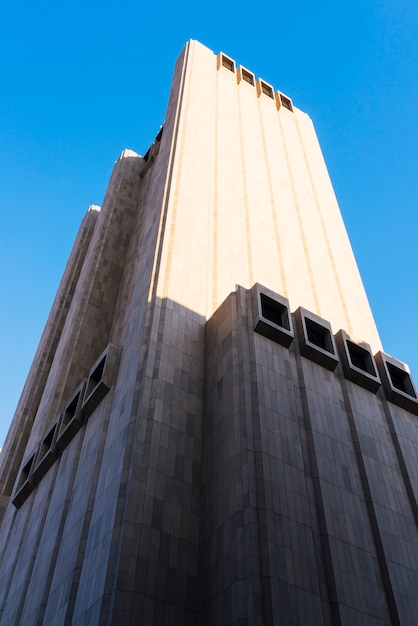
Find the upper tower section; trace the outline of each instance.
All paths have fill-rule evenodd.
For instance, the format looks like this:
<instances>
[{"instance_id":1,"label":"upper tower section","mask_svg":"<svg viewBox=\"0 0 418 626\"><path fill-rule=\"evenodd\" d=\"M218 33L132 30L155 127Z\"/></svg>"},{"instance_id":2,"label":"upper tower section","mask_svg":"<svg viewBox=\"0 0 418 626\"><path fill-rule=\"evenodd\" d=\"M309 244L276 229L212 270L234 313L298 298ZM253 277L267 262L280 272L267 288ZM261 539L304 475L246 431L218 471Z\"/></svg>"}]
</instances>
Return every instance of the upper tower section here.
<instances>
[{"instance_id":1,"label":"upper tower section","mask_svg":"<svg viewBox=\"0 0 418 626\"><path fill-rule=\"evenodd\" d=\"M164 141L171 141L170 160L167 172L161 254L157 282L158 295L170 298L206 316L210 316L237 283L250 288L257 281L288 297L294 310L300 305L331 321L334 330L341 328L369 342L376 350L380 348L380 341L314 129L310 118L294 106L290 98L224 53L217 55L196 41L189 41L177 61L164 131Z\"/></svg>"}]
</instances>

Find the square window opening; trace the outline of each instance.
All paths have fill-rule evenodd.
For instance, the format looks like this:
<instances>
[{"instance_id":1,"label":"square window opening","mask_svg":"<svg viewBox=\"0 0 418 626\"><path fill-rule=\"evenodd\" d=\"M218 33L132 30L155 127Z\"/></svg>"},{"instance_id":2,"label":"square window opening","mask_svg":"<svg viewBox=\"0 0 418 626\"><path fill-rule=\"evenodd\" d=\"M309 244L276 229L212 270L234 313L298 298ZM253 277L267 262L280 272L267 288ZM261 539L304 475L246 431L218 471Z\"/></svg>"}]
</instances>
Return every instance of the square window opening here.
<instances>
[{"instance_id":1,"label":"square window opening","mask_svg":"<svg viewBox=\"0 0 418 626\"><path fill-rule=\"evenodd\" d=\"M26 482L29 478L34 458L34 456L32 456L25 464L22 469L21 472L19 482L17 488L18 491Z\"/></svg>"},{"instance_id":2,"label":"square window opening","mask_svg":"<svg viewBox=\"0 0 418 626\"><path fill-rule=\"evenodd\" d=\"M97 386L100 382L103 376L104 369L106 361L106 355L99 363L92 373L89 378L88 384L86 392L86 397L88 397Z\"/></svg>"},{"instance_id":3,"label":"square window opening","mask_svg":"<svg viewBox=\"0 0 418 626\"><path fill-rule=\"evenodd\" d=\"M407 394L412 397L416 398L416 394L415 394L411 380L409 374L400 368L397 367L391 363L387 362L387 367L393 387L402 392Z\"/></svg>"},{"instance_id":4,"label":"square window opening","mask_svg":"<svg viewBox=\"0 0 418 626\"><path fill-rule=\"evenodd\" d=\"M47 453L50 449L51 448L55 432L57 425L55 424L47 435L42 441L39 456L40 459L43 459Z\"/></svg>"},{"instance_id":5,"label":"square window opening","mask_svg":"<svg viewBox=\"0 0 418 626\"><path fill-rule=\"evenodd\" d=\"M269 97L273 99L273 89L267 84L262 81L260 81L261 87L262 92Z\"/></svg>"},{"instance_id":6,"label":"square window opening","mask_svg":"<svg viewBox=\"0 0 418 626\"><path fill-rule=\"evenodd\" d=\"M305 319L307 337L310 343L330 353L334 354L334 351L331 338L330 333L328 329L320 325L307 317Z\"/></svg>"},{"instance_id":7,"label":"square window opening","mask_svg":"<svg viewBox=\"0 0 418 626\"><path fill-rule=\"evenodd\" d=\"M63 418L62 423L63 426L67 426L69 424L76 414L78 402L79 402L80 393L78 393L67 407L65 410Z\"/></svg>"},{"instance_id":8,"label":"square window opening","mask_svg":"<svg viewBox=\"0 0 418 626\"><path fill-rule=\"evenodd\" d=\"M287 330L290 330L290 327L288 311L286 306L261 293L260 295L261 303L261 309L263 317L267 320Z\"/></svg>"},{"instance_id":9,"label":"square window opening","mask_svg":"<svg viewBox=\"0 0 418 626\"><path fill-rule=\"evenodd\" d=\"M254 76L248 71L242 68L241 69L241 75L242 79L251 85L254 86Z\"/></svg>"},{"instance_id":10,"label":"square window opening","mask_svg":"<svg viewBox=\"0 0 418 626\"><path fill-rule=\"evenodd\" d=\"M350 359L353 366L369 374L369 375L376 376L376 372L375 371L370 353L365 349L358 345L350 341L347 341L347 346L349 353Z\"/></svg>"},{"instance_id":11,"label":"square window opening","mask_svg":"<svg viewBox=\"0 0 418 626\"><path fill-rule=\"evenodd\" d=\"M290 99L285 96L282 94L280 94L280 98L282 106L286 108L290 111L293 111L293 107Z\"/></svg>"},{"instance_id":12,"label":"square window opening","mask_svg":"<svg viewBox=\"0 0 418 626\"><path fill-rule=\"evenodd\" d=\"M232 72L234 72L234 61L226 56L222 54L221 56L221 60L222 66L226 68Z\"/></svg>"},{"instance_id":13,"label":"square window opening","mask_svg":"<svg viewBox=\"0 0 418 626\"><path fill-rule=\"evenodd\" d=\"M25 465L22 470L22 479L25 480L29 477L30 472L33 460L33 458L31 458Z\"/></svg>"}]
</instances>

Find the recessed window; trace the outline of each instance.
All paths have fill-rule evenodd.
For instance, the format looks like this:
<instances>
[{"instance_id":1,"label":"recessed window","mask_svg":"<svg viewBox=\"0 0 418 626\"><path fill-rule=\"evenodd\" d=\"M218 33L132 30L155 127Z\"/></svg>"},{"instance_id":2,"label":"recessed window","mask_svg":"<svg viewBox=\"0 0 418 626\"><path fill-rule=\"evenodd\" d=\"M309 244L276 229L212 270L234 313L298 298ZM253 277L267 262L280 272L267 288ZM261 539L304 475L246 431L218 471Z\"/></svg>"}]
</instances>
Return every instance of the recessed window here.
<instances>
[{"instance_id":1,"label":"recessed window","mask_svg":"<svg viewBox=\"0 0 418 626\"><path fill-rule=\"evenodd\" d=\"M409 374L405 371L399 368L391 363L387 362L387 366L393 387L402 392L411 396L415 398L417 397L414 390Z\"/></svg>"},{"instance_id":2,"label":"recessed window","mask_svg":"<svg viewBox=\"0 0 418 626\"><path fill-rule=\"evenodd\" d=\"M81 428L83 424L83 416L81 410L81 404L86 383L83 381L79 387L75 391L73 395L69 400L64 410L59 428L59 433L57 439L57 445L62 450L71 440Z\"/></svg>"},{"instance_id":3,"label":"recessed window","mask_svg":"<svg viewBox=\"0 0 418 626\"><path fill-rule=\"evenodd\" d=\"M366 389L371 392L376 393L380 386L381 382L379 378L369 344L363 341L356 341L350 338L347 332L341 329L336 336L337 341L345 378Z\"/></svg>"},{"instance_id":4,"label":"recessed window","mask_svg":"<svg viewBox=\"0 0 418 626\"><path fill-rule=\"evenodd\" d=\"M353 366L373 376L377 375L372 361L371 355L369 351L354 343L348 340L347 345L351 362Z\"/></svg>"},{"instance_id":5,"label":"recessed window","mask_svg":"<svg viewBox=\"0 0 418 626\"><path fill-rule=\"evenodd\" d=\"M276 106L279 111L281 107L283 107L287 109L292 112L293 112L293 107L291 99L286 96L280 92L278 90L275 95L276 101Z\"/></svg>"},{"instance_id":6,"label":"recessed window","mask_svg":"<svg viewBox=\"0 0 418 626\"><path fill-rule=\"evenodd\" d=\"M93 371L90 375L88 381L86 392L86 396L90 395L100 382L102 378L105 365L106 361L106 354L100 361Z\"/></svg>"},{"instance_id":7,"label":"recessed window","mask_svg":"<svg viewBox=\"0 0 418 626\"><path fill-rule=\"evenodd\" d=\"M254 75L249 72L245 70L242 70L242 79L252 85L254 85Z\"/></svg>"},{"instance_id":8,"label":"recessed window","mask_svg":"<svg viewBox=\"0 0 418 626\"><path fill-rule=\"evenodd\" d=\"M313 313L300 306L295 312L295 317L299 338L301 355L311 360L332 371L336 368L338 361L330 323Z\"/></svg>"},{"instance_id":9,"label":"recessed window","mask_svg":"<svg viewBox=\"0 0 418 626\"><path fill-rule=\"evenodd\" d=\"M281 103L283 107L284 107L290 111L293 111L293 108L291 100L282 94L280 94Z\"/></svg>"},{"instance_id":10,"label":"recessed window","mask_svg":"<svg viewBox=\"0 0 418 626\"><path fill-rule=\"evenodd\" d=\"M56 451L55 438L57 432L59 417L56 422L51 426L40 445L33 472L36 479L39 480L43 477L54 462L57 457Z\"/></svg>"},{"instance_id":11,"label":"recessed window","mask_svg":"<svg viewBox=\"0 0 418 626\"><path fill-rule=\"evenodd\" d=\"M418 397L407 365L398 360L393 357L382 352L377 352L375 358L379 371L386 397L391 402L417 415L418 415Z\"/></svg>"},{"instance_id":12,"label":"recessed window","mask_svg":"<svg viewBox=\"0 0 418 626\"><path fill-rule=\"evenodd\" d=\"M48 452L51 448L56 428L57 425L55 424L48 433L46 437L44 439L41 444L39 455L39 459L43 459L44 457Z\"/></svg>"},{"instance_id":13,"label":"recessed window","mask_svg":"<svg viewBox=\"0 0 418 626\"><path fill-rule=\"evenodd\" d=\"M13 505L17 508L19 508L27 498L33 490L35 486L35 482L32 475L32 468L36 454L36 450L25 463L20 472L16 488L15 493L12 500Z\"/></svg>"},{"instance_id":14,"label":"recessed window","mask_svg":"<svg viewBox=\"0 0 418 626\"><path fill-rule=\"evenodd\" d=\"M230 71L233 72L235 71L235 65L234 61L222 53L220 54L221 64L221 65Z\"/></svg>"},{"instance_id":15,"label":"recessed window","mask_svg":"<svg viewBox=\"0 0 418 626\"><path fill-rule=\"evenodd\" d=\"M262 93L273 99L274 98L273 89L271 86L264 82L265 81L260 80L260 88Z\"/></svg>"},{"instance_id":16,"label":"recessed window","mask_svg":"<svg viewBox=\"0 0 418 626\"><path fill-rule=\"evenodd\" d=\"M322 349L328 352L334 353L333 344L332 345L331 335L328 329L309 318L305 318L306 329L309 342Z\"/></svg>"},{"instance_id":17,"label":"recessed window","mask_svg":"<svg viewBox=\"0 0 418 626\"><path fill-rule=\"evenodd\" d=\"M288 310L286 306L262 293L260 294L262 314L264 318L285 329L290 330L289 317Z\"/></svg>"},{"instance_id":18,"label":"recessed window","mask_svg":"<svg viewBox=\"0 0 418 626\"><path fill-rule=\"evenodd\" d=\"M289 309L289 303L287 299L280 295L256 283L252 288L253 315L254 323L254 330L260 334L286 347L289 347L294 338L291 315Z\"/></svg>"},{"instance_id":19,"label":"recessed window","mask_svg":"<svg viewBox=\"0 0 418 626\"><path fill-rule=\"evenodd\" d=\"M82 412L85 417L89 417L95 409L100 403L109 391L114 381L114 377L116 373L116 368L120 353L120 349L112 344L109 344L105 350L100 356L91 368L87 383L82 406Z\"/></svg>"},{"instance_id":20,"label":"recessed window","mask_svg":"<svg viewBox=\"0 0 418 626\"><path fill-rule=\"evenodd\" d=\"M255 78L253 73L247 70L243 67L239 66L237 73L237 78L238 82L244 81L248 83L253 86L255 85Z\"/></svg>"},{"instance_id":21,"label":"recessed window","mask_svg":"<svg viewBox=\"0 0 418 626\"><path fill-rule=\"evenodd\" d=\"M31 468L33 463L34 457L32 456L23 467L21 471L20 476L18 487L19 488L27 481L30 475Z\"/></svg>"},{"instance_id":22,"label":"recessed window","mask_svg":"<svg viewBox=\"0 0 418 626\"><path fill-rule=\"evenodd\" d=\"M76 414L77 407L79 399L79 394L77 394L70 404L66 407L63 417L62 422L63 427L67 426L74 417Z\"/></svg>"}]
</instances>

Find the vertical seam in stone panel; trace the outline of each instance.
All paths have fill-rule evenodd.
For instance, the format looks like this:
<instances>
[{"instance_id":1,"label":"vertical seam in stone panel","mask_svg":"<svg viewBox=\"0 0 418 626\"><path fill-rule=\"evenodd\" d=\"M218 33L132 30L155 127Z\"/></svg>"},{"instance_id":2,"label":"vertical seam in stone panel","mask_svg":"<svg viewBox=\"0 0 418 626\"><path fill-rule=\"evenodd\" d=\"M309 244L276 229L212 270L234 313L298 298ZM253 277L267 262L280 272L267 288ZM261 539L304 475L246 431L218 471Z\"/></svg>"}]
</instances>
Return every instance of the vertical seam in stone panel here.
<instances>
[{"instance_id":1,"label":"vertical seam in stone panel","mask_svg":"<svg viewBox=\"0 0 418 626\"><path fill-rule=\"evenodd\" d=\"M70 507L71 497L78 469L78 465L83 444L85 432L85 426L83 426L69 445L77 445L73 466L69 473L69 479L64 504L58 526L58 529L46 579L44 591L36 623L37 626L42 626L44 619L46 609L51 585L55 571L58 556L61 545L62 535L65 525L68 511ZM50 496L45 510L49 510L53 490L56 486L56 480L61 459L61 455L55 462L57 469L52 484ZM77 441L77 444L73 443Z\"/></svg>"},{"instance_id":2,"label":"vertical seam in stone panel","mask_svg":"<svg viewBox=\"0 0 418 626\"><path fill-rule=\"evenodd\" d=\"M396 452L396 456L400 467L406 490L416 525L418 529L418 505L414 490L404 457L399 439L398 433L395 426L395 422L392 416L391 409L388 402L383 393L381 393L381 398L392 441ZM405 409L397 408L395 409L401 411L406 411Z\"/></svg>"},{"instance_id":3,"label":"vertical seam in stone panel","mask_svg":"<svg viewBox=\"0 0 418 626\"><path fill-rule=\"evenodd\" d=\"M3 545L3 548L0 553L0 563L4 563L4 558L8 548L8 546L12 532L15 530L14 523L17 514L17 510L13 507L11 516L12 518L9 522L9 527L8 532ZM4 529L2 527L2 533ZM1 520L1 524L2 522L4 520Z\"/></svg>"},{"instance_id":4,"label":"vertical seam in stone panel","mask_svg":"<svg viewBox=\"0 0 418 626\"><path fill-rule=\"evenodd\" d=\"M82 527L78 544L78 550L77 563L73 571L70 586L70 591L68 599L67 610L65 615L64 624L69 626L72 622L75 603L77 598L78 591L84 559L85 550L96 498L97 487L100 476L100 470L103 459L108 428L113 405L113 400L114 394L112 394L112 400L106 408L106 415L102 422L103 427L101 428L99 444L96 460L94 466L87 504ZM102 598L106 597L103 589ZM38 626L41 626L41 621Z\"/></svg>"},{"instance_id":5,"label":"vertical seam in stone panel","mask_svg":"<svg viewBox=\"0 0 418 626\"><path fill-rule=\"evenodd\" d=\"M45 522L49 508L50 503L55 484L59 463L56 459L54 465L53 474L44 506L44 510L42 512L36 539L33 545L33 550L24 585L22 587L22 591L21 598L16 616L15 618L16 624L20 624L23 610L24 608L35 562L39 552L38 548L42 537ZM36 496L36 490L32 494L34 502ZM24 540L26 532L26 527L23 535L22 544ZM44 581L39 581L39 583Z\"/></svg>"},{"instance_id":6,"label":"vertical seam in stone panel","mask_svg":"<svg viewBox=\"0 0 418 626\"><path fill-rule=\"evenodd\" d=\"M214 179L213 224L212 238L213 242L213 260L212 264L208 263L208 271L213 267L212 276L212 302L211 313L216 310L218 303L218 230L218 224L219 180L218 164L219 162L219 80L219 73L215 72L215 105L214 151L215 156L214 163ZM206 311L207 314L207 306Z\"/></svg>"},{"instance_id":7,"label":"vertical seam in stone panel","mask_svg":"<svg viewBox=\"0 0 418 626\"><path fill-rule=\"evenodd\" d=\"M317 192L308 159L307 158L306 151L298 121L298 116L295 116L296 126L305 164L314 198L316 208L320 221L326 244L327 250L339 297L347 325L347 331L353 335L353 331L346 303L336 267L335 260L331 246L324 218L318 198Z\"/></svg>"},{"instance_id":8,"label":"vertical seam in stone panel","mask_svg":"<svg viewBox=\"0 0 418 626\"><path fill-rule=\"evenodd\" d=\"M158 275L160 266L165 236L165 230L168 214L168 209L170 198L173 197L171 216L170 232L167 235L167 258L164 279L164 283L163 296L167 296L169 282L171 271L171 263L178 205L178 191L177 184L172 185L172 181L174 177L174 165L177 161L176 184L180 179L182 170L183 156L184 132L181 137L182 141L179 146L180 129L183 119L187 119L187 114L189 99L187 97L183 108L183 101L186 90L190 92L190 82L188 79L188 70L192 62L193 49L189 41L187 45L181 78L180 86L171 146L167 180L164 191L163 202L163 209L157 241L158 261L152 274L151 287L154 281L154 276ZM153 297L155 296L157 284L153 290Z\"/></svg>"},{"instance_id":9,"label":"vertical seam in stone panel","mask_svg":"<svg viewBox=\"0 0 418 626\"><path fill-rule=\"evenodd\" d=\"M262 104L262 98L258 98L257 101L259 114L263 149L263 153L265 164L265 169L267 173L268 188L270 199L270 208L272 213L274 233L276 243L276 247L280 265L279 269L281 282L281 294L288 298L288 291L286 278L283 259L282 249L279 230L277 220L277 215L278 209L275 203L269 157L267 147L266 135L261 108Z\"/></svg>"},{"instance_id":10,"label":"vertical seam in stone panel","mask_svg":"<svg viewBox=\"0 0 418 626\"><path fill-rule=\"evenodd\" d=\"M245 569L253 574L246 581L246 595L247 601L255 596L254 587L254 561L253 546L255 543L252 539L251 497L250 496L251 489L250 480L251 466L255 467L254 457L250 458L250 448L252 441L250 440L249 417L246 410L246 395L248 391L240 380L238 367L242 368L244 364L243 346L240 340L239 331L242 326L241 313L240 292L238 291L231 295L231 319L232 341L232 366L237 376L238 382L240 402L233 407L234 413L239 420L243 419L245 424L244 437L242 431L239 432L240 438L238 442L236 440L236 435L234 431L234 454L240 451L242 455L242 464L240 468L243 486L241 503L242 509L242 520L244 531L244 541L248 541L249 545L244 545L244 560L251 563ZM248 502L244 505L245 494L248 494ZM225 528L225 520L222 528ZM238 582L238 576L236 576L236 582ZM243 463L245 457L247 462ZM240 415L242 409L243 416ZM245 532L246 527L249 532ZM233 617L230 613L230 619ZM245 474L245 467L247 470Z\"/></svg>"},{"instance_id":11,"label":"vertical seam in stone panel","mask_svg":"<svg viewBox=\"0 0 418 626\"><path fill-rule=\"evenodd\" d=\"M19 620L23 610L26 597L26 593L30 582L31 570L35 560L37 553L39 542L42 535L44 523L48 513L53 491L56 483L56 479L60 462L60 459L56 459L54 466L54 474L44 507L37 537L37 541L33 544L33 552L31 560L31 567L28 571L28 577L26 578L21 599L18 610ZM54 551L59 548L59 543L61 539L62 528L65 522L66 516L69 506L70 497L75 478L79 455L82 445L83 437L79 436L80 440L75 462L70 477L65 503L61 517L60 526L57 535ZM36 496L36 491L29 496L32 498L27 518L21 536L21 540L16 554L16 558L14 562L12 576L18 564L22 545L25 541L27 528ZM54 568L55 564L51 558L50 568ZM0 616L4 610L4 603L0 610ZM9 582L7 593L9 592L10 586Z\"/></svg>"},{"instance_id":12,"label":"vertical seam in stone panel","mask_svg":"<svg viewBox=\"0 0 418 626\"><path fill-rule=\"evenodd\" d=\"M0 606L0 620L2 620L3 614L6 606L11 585L14 578L15 573L18 563L24 540L31 516L34 500L33 491L31 495L31 500L30 504L28 508L26 519L23 525L23 529L21 531L21 539L18 544L15 554L15 556L12 567L10 568L10 572L8 580L2 602ZM8 541L4 548L1 560L2 563L7 552L9 541ZM15 518L19 512L15 511L14 516ZM13 524L11 524L10 530L14 529L13 528ZM22 509L20 509L20 514L22 514Z\"/></svg>"},{"instance_id":13,"label":"vertical seam in stone panel","mask_svg":"<svg viewBox=\"0 0 418 626\"><path fill-rule=\"evenodd\" d=\"M278 119L282 137L283 145L289 178L291 185L292 193L294 200L297 218L305 256L305 260L307 271L312 293L314 299L316 312L320 316L321 312L312 269L310 261L306 237L301 212L291 165L284 131L280 113L279 112Z\"/></svg>"},{"instance_id":14,"label":"vertical seam in stone panel","mask_svg":"<svg viewBox=\"0 0 418 626\"><path fill-rule=\"evenodd\" d=\"M132 416L128 426L126 453L122 473L127 475L126 484L130 484L132 478L134 454L134 443L144 443L144 439L140 440L138 433L141 421L138 416L141 406L141 397L143 397L144 385L148 382L149 378L147 374L151 331L156 315L156 302L148 302L145 318L143 336L146 337L146 345L136 379L136 384L142 380L140 388L134 394L131 411ZM118 501L122 499L123 509L120 514L120 526L113 526L112 533L112 545L116 546L113 560L109 560L105 580L105 586L110 587L110 591L103 600L103 606L106 601L110 621L109 624L113 624L112 618L116 601L116 597L119 592L117 586L120 574L120 564L124 541L124 524L126 520L128 507L130 500L129 490L124 485L119 487ZM124 497L119 496L123 490Z\"/></svg>"},{"instance_id":15,"label":"vertical seam in stone panel","mask_svg":"<svg viewBox=\"0 0 418 626\"><path fill-rule=\"evenodd\" d=\"M257 523L256 531L257 539L253 542L253 549L257 553L252 555L253 563L256 559L259 564L258 568L254 563L251 568L253 581L254 611L254 623L257 623L257 617L262 618L264 626L268 626L271 621L267 616L271 616L272 601L271 596L271 588L267 574L269 567L261 557L260 548L262 544L261 528L267 529L265 486L265 482L262 459L260 420L258 385L255 351L252 314L252 292L240 289L237 293L237 303L240 310L243 305L247 315L239 315L241 329L243 357L240 361L243 367L246 362L250 370L250 388L247 392L251 398L247 412L246 419L252 421L251 447L253 451L254 471L256 486L254 497ZM267 602L269 606L268 612L265 611ZM245 387L241 396L245 398ZM259 571L258 582L255 571ZM257 603L257 586L259 598ZM257 605L260 612L257 616ZM259 463L256 462L259 456Z\"/></svg>"},{"instance_id":16,"label":"vertical seam in stone panel","mask_svg":"<svg viewBox=\"0 0 418 626\"><path fill-rule=\"evenodd\" d=\"M339 607L340 603L337 594L337 590L331 551L329 540L329 532L327 526L324 501L319 475L315 441L313 434L312 422L307 394L304 372L303 361L299 351L295 349L295 353L303 415L304 427L307 439L308 447L308 464L310 468L316 508L324 567L327 596L325 599L322 591L323 587L321 584L321 597L322 603L327 603L330 608L332 621L333 626L342 626L342 620ZM320 574L318 579L321 580Z\"/></svg>"},{"instance_id":17,"label":"vertical seam in stone panel","mask_svg":"<svg viewBox=\"0 0 418 626\"><path fill-rule=\"evenodd\" d=\"M365 465L360 440L359 433L356 425L349 393L348 394L347 383L344 377L341 375L341 386L353 443L362 486L364 494L366 507L369 519L376 550L377 558L381 575L383 586L386 596L389 613L394 626L401 626L401 623L397 606L396 599L393 589L390 575L384 551L384 545L380 531L373 499ZM338 364L338 369L342 366Z\"/></svg>"},{"instance_id":18,"label":"vertical seam in stone panel","mask_svg":"<svg viewBox=\"0 0 418 626\"><path fill-rule=\"evenodd\" d=\"M245 287L252 287L255 281L252 256L251 233L249 212L248 193L246 175L245 158L243 124L241 101L240 97L241 91L239 84L237 84L236 87L237 99L238 119L239 131L240 153L239 157L241 168L241 178L243 193L244 212L245 220L245 226L246 244L245 248L247 251L248 274L249 284Z\"/></svg>"},{"instance_id":19,"label":"vertical seam in stone panel","mask_svg":"<svg viewBox=\"0 0 418 626\"><path fill-rule=\"evenodd\" d=\"M256 573L261 571L261 562L259 550L260 524L259 500L261 500L261 496L255 488L253 494L253 482L259 486L263 486L263 476L259 477L257 473L257 456L260 452L256 445L254 431L259 425L259 415L258 406L254 398L256 391L256 383L250 373L250 387L244 383L249 379L245 375L238 377L241 401L240 406L235 407L238 412L238 418L245 420L245 431L243 457L248 461L241 466L241 474L245 487L243 491L248 494L248 502L243 507L243 526L248 529L248 534L244 531L244 536L249 536L249 546L244 548L244 560L250 562L245 570L253 573L246 580L246 596L247 608L253 600L254 611L263 612L261 580L261 575ZM247 318L249 307L247 301L247 292L241 288L232 295L232 314L235 319L233 326L233 331L236 355L235 361L238 372L250 366L251 359L248 332L248 322ZM257 518L255 522L251 513L253 509ZM243 440L241 438L237 446L241 447ZM264 489L261 488L264 500ZM247 467L247 475L243 473ZM255 614L252 617L255 624Z\"/></svg>"}]
</instances>

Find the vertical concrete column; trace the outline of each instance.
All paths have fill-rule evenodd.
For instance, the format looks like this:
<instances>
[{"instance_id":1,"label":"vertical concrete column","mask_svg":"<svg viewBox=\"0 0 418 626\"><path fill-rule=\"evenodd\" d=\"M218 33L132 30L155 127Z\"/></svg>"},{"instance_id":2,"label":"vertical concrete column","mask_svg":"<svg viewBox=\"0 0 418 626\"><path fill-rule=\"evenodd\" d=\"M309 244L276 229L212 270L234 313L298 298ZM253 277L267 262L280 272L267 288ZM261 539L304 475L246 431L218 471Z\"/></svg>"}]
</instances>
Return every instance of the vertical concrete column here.
<instances>
[{"instance_id":1,"label":"vertical concrete column","mask_svg":"<svg viewBox=\"0 0 418 626\"><path fill-rule=\"evenodd\" d=\"M265 527L264 513L260 512L264 505L264 487L259 459L260 441L257 393L251 341L247 331L248 321L247 291L241 289L228 297L207 323L205 345L204 411L203 417L200 515L199 588L198 595L199 621L202 625L219 624L236 624L244 621L248 624L270 624L269 611L271 604L269 589L264 585L259 540L261 529Z\"/></svg>"},{"instance_id":2,"label":"vertical concrete column","mask_svg":"<svg viewBox=\"0 0 418 626\"><path fill-rule=\"evenodd\" d=\"M88 373L91 366L107 345L129 240L133 227L141 181L139 174L144 162L140 156L131 151L125 150L115 165L86 258L76 287L69 314L55 354L53 366L45 386L28 444L28 450L34 447L53 418L63 407L69 396L80 382Z\"/></svg>"}]
</instances>

